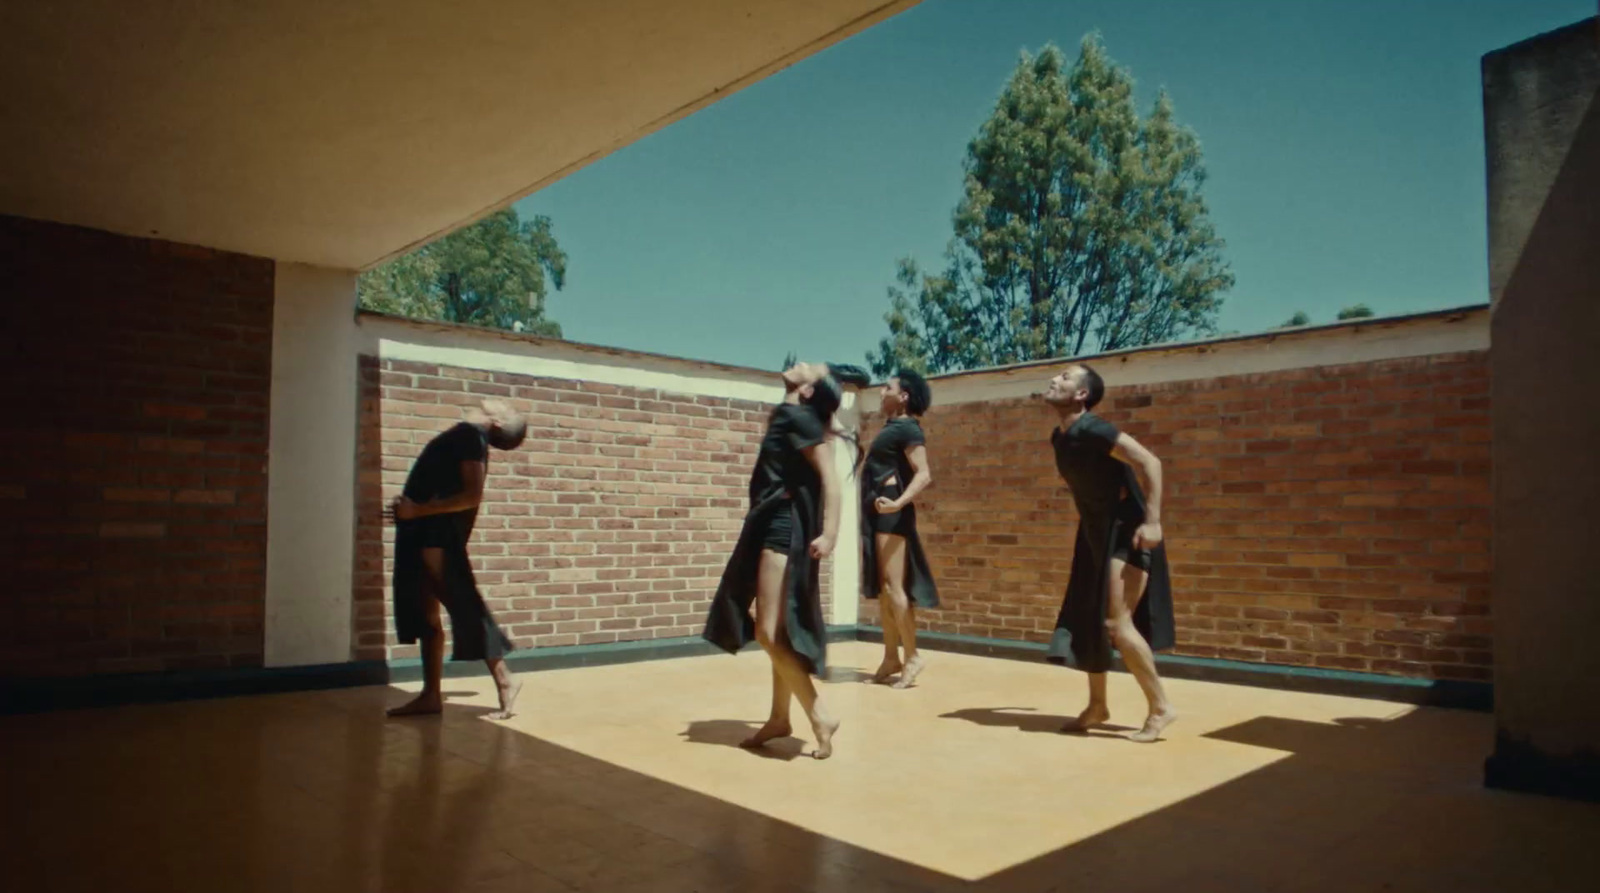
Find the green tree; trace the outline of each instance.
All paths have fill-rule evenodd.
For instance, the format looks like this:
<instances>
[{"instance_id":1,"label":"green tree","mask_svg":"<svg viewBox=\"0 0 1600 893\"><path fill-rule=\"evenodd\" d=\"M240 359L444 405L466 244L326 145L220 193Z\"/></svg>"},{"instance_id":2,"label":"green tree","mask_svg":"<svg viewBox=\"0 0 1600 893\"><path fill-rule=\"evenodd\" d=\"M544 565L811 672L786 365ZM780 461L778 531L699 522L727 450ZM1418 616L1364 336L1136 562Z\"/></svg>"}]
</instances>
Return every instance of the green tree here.
<instances>
[{"instance_id":1,"label":"green tree","mask_svg":"<svg viewBox=\"0 0 1600 893\"><path fill-rule=\"evenodd\" d=\"M1310 324L1310 318L1304 311L1298 311L1292 316L1277 328L1287 328L1304 326Z\"/></svg>"},{"instance_id":2,"label":"green tree","mask_svg":"<svg viewBox=\"0 0 1600 893\"><path fill-rule=\"evenodd\" d=\"M1368 318L1375 316L1373 309L1364 304L1359 304L1341 309L1336 318L1341 321L1353 319Z\"/></svg>"},{"instance_id":3,"label":"green tree","mask_svg":"<svg viewBox=\"0 0 1600 893\"><path fill-rule=\"evenodd\" d=\"M954 234L942 273L925 275L911 259L900 260L885 319L890 332L866 358L880 377L902 366L941 372L1123 348L1214 331L1222 293L1234 283L1200 191L1206 177L1196 136L1175 122L1171 100L1163 91L1142 120L1134 106L1132 77L1113 63L1095 34L1084 38L1078 60L1069 67L1059 49L1048 45L1036 57L1024 53L991 114L966 150L964 195L953 215Z\"/></svg>"},{"instance_id":4,"label":"green tree","mask_svg":"<svg viewBox=\"0 0 1600 893\"><path fill-rule=\"evenodd\" d=\"M363 308L405 316L523 331L549 337L562 337L559 324L544 317L547 287L563 288L566 270L566 255L555 242L549 218L541 215L525 221L510 207L362 274L358 280L358 301Z\"/></svg>"}]
</instances>

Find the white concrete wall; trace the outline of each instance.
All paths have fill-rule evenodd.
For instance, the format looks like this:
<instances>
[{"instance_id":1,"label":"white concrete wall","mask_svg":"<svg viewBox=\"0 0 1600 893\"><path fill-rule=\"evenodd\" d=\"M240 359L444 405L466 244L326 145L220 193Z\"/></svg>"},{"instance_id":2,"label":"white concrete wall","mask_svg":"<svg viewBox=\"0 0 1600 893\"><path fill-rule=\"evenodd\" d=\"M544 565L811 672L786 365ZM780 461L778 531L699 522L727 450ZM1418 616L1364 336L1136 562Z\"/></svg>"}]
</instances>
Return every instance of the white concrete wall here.
<instances>
[{"instance_id":1,"label":"white concrete wall","mask_svg":"<svg viewBox=\"0 0 1600 893\"><path fill-rule=\"evenodd\" d=\"M832 624L852 625L858 622L861 570L859 542L861 520L857 478L853 476L856 453L849 441L836 440L835 458L836 472L842 491L840 527L833 560L830 587L831 606L828 622ZM859 437L861 393L847 388L842 405L836 416L841 425L853 436Z\"/></svg>"},{"instance_id":2,"label":"white concrete wall","mask_svg":"<svg viewBox=\"0 0 1600 893\"><path fill-rule=\"evenodd\" d=\"M276 266L269 440L268 531L265 608L265 665L271 667L344 662L351 657L357 427L357 365L355 309L356 272L282 263Z\"/></svg>"},{"instance_id":3,"label":"white concrete wall","mask_svg":"<svg viewBox=\"0 0 1600 893\"><path fill-rule=\"evenodd\" d=\"M1222 339L1170 347L1145 348L1082 358L1102 374L1109 386L1129 386L1273 372L1294 369L1483 350L1489 349L1489 310L1482 306L1407 318L1336 324L1284 331L1240 339ZM1049 380L1074 359L935 377L931 381L936 405L1022 398L1043 389Z\"/></svg>"},{"instance_id":4,"label":"white concrete wall","mask_svg":"<svg viewBox=\"0 0 1600 893\"><path fill-rule=\"evenodd\" d=\"M760 370L479 329L417 322L365 314L359 318L359 353L383 358L597 383L775 404L785 394L777 372Z\"/></svg>"}]
</instances>

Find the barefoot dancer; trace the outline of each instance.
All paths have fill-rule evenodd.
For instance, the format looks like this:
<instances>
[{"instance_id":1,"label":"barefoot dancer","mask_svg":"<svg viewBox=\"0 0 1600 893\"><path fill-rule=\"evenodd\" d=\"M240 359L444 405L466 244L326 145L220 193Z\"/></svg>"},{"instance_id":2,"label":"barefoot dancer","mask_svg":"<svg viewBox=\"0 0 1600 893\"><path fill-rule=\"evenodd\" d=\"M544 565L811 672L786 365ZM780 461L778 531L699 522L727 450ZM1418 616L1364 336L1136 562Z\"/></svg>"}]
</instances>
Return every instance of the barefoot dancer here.
<instances>
[{"instance_id":1,"label":"barefoot dancer","mask_svg":"<svg viewBox=\"0 0 1600 893\"><path fill-rule=\"evenodd\" d=\"M839 723L826 712L811 677L825 672L826 628L819 595L819 561L835 548L841 497L831 446L833 417L842 399L841 379L865 385L867 376L853 368L800 363L782 373L786 396L771 414L749 487L751 507L712 604L703 638L735 654L754 636L769 656L772 668L772 703L768 722L741 745L752 748L791 734L790 698L798 698L816 735L815 759L828 758ZM752 601L756 610L754 623L749 615Z\"/></svg>"},{"instance_id":2,"label":"barefoot dancer","mask_svg":"<svg viewBox=\"0 0 1600 893\"><path fill-rule=\"evenodd\" d=\"M883 429L873 441L865 460L862 491L863 590L867 598L879 598L885 655L872 680L879 684L900 673L893 687L901 689L911 686L925 666L916 646L915 609L938 607L939 599L930 568L917 533L914 498L933 482L919 418L931 404L931 389L919 373L902 369L883 389L881 407L886 421Z\"/></svg>"},{"instance_id":3,"label":"barefoot dancer","mask_svg":"<svg viewBox=\"0 0 1600 893\"><path fill-rule=\"evenodd\" d=\"M496 719L510 718L520 686L502 660L513 646L495 622L476 587L466 546L475 522L487 474L488 446L510 451L522 443L526 428L522 418L497 401L485 401L480 411L430 441L415 461L401 495L385 512L397 525L393 582L395 620L399 641L406 645L421 639L425 687L415 700L389 711L390 717L439 713L442 709L441 681L444 646L440 604L449 612L454 642L452 660L485 660L498 688L500 710L489 717Z\"/></svg>"},{"instance_id":4,"label":"barefoot dancer","mask_svg":"<svg viewBox=\"0 0 1600 893\"><path fill-rule=\"evenodd\" d=\"M1091 412L1104 394L1102 377L1086 365L1074 365L1051 380L1043 399L1058 410L1061 422L1051 435L1058 470L1070 489L1079 515L1070 579L1048 654L1051 662L1072 663L1089 674L1090 703L1077 719L1068 722L1062 731L1085 731L1110 719L1105 675L1111 666L1113 643L1145 694L1150 711L1143 727L1128 737L1137 742L1154 742L1177 716L1158 677L1152 651L1173 647L1175 635L1171 593L1160 518L1162 475L1161 462L1134 439ZM1132 466L1142 469L1151 486L1147 501Z\"/></svg>"}]
</instances>

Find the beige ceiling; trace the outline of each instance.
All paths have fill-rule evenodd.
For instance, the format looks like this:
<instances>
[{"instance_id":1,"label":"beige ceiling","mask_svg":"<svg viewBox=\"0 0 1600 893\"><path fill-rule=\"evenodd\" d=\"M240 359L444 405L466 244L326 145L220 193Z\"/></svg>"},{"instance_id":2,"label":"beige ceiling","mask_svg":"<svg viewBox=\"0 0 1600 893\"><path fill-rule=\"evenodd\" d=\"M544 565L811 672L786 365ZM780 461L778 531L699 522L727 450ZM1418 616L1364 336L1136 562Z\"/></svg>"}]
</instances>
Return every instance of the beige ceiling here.
<instances>
[{"instance_id":1,"label":"beige ceiling","mask_svg":"<svg viewBox=\"0 0 1600 893\"><path fill-rule=\"evenodd\" d=\"M0 5L0 212L328 266L360 269L473 220L774 71L915 4L917 0L293 0L18 0Z\"/></svg>"}]
</instances>

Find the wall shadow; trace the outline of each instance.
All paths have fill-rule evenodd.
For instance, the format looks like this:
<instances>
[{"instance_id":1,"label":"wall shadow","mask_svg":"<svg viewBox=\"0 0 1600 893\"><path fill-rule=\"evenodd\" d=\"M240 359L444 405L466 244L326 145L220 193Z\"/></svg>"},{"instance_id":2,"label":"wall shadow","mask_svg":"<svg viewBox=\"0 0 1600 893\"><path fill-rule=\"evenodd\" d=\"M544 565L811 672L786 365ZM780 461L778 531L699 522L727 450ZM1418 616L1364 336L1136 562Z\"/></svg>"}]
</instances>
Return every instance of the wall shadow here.
<instances>
[{"instance_id":1,"label":"wall shadow","mask_svg":"<svg viewBox=\"0 0 1600 893\"><path fill-rule=\"evenodd\" d=\"M1387 721L1354 718L1330 724L1263 716L1160 751L1160 771L1181 773L1186 760L1206 759L1205 741L1278 750L1277 763L973 883L892 858L482 719L489 708L448 704L440 718L386 721L382 710L408 696L398 688L369 688L0 720L0 757L12 766L45 765L53 758L84 764L82 783L62 790L59 773L9 773L0 791L32 804L24 835L0 842L0 860L23 889L182 889L229 876L231 888L299 891L496 889L849 891L1170 889L1295 890L1577 889L1600 828L1600 807L1483 790L1474 776L1488 734L1480 714L1424 708ZM1032 731L1064 720L1012 708L959 711L952 718ZM732 749L756 724L726 719L692 723L684 739ZM1062 789L1058 807L1065 812L1116 792ZM783 742L769 758L794 759L801 743ZM96 859L63 859L64 850L96 852ZM1153 751L1129 743L1130 758Z\"/></svg>"}]
</instances>

